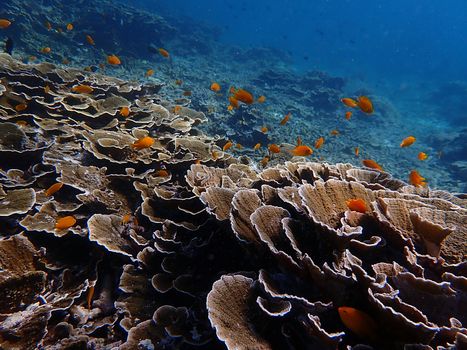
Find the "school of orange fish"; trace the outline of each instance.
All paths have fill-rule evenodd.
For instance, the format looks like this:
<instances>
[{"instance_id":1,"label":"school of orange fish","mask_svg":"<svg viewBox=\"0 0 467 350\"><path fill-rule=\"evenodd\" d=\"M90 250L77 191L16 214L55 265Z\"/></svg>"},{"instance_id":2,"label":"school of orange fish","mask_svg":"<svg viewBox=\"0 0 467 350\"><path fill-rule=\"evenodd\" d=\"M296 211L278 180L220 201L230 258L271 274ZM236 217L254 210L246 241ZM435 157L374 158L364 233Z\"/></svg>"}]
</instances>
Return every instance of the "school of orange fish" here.
<instances>
[{"instance_id":1,"label":"school of orange fish","mask_svg":"<svg viewBox=\"0 0 467 350\"><path fill-rule=\"evenodd\" d=\"M340 307L338 311L344 325L357 334L367 334L372 328L375 322L363 312L350 307ZM230 112L241 107L241 104L248 105L255 103L262 104L266 102L266 97L262 95L255 99L252 93L244 89L232 86L228 90L228 105L226 109ZM355 99L348 97L341 98L341 102L348 108L357 109L366 114L372 114L374 110L372 101L366 96L359 96ZM294 156L307 157L312 155L314 151L310 146L303 144L299 136L295 147L287 152ZM267 155L258 163L264 168L275 154L284 152L279 145L272 143L267 146ZM360 197L345 202L350 210L363 213L367 211L365 203ZM147 136L132 143L131 148L137 151L142 149L151 147L155 142L154 138ZM415 186L427 186L426 179L419 174L417 170L412 170L408 177L409 183ZM56 229L60 230L72 227L77 222L73 216L65 216L56 221ZM82 94L93 94L93 87L85 85L78 85L71 88L72 92ZM383 171L382 166L372 159L363 159L362 164L366 167L379 171ZM122 65L120 58L114 54L106 56L106 63L110 66ZM407 136L400 144L401 148L412 146L417 139L413 136ZM51 196L61 188L63 184L57 182L45 191L47 196ZM215 93L220 94L222 90L221 84L212 81L209 89ZM290 121L292 115L289 111L278 123L279 127L284 126ZM325 144L325 138L321 137L314 141L313 149L318 150ZM122 107L118 114L126 118L132 113L130 107ZM13 24L9 19L0 19L0 29L6 29ZM87 33L83 38L90 46L95 46L97 42ZM162 47L157 50L163 58L171 59L168 51ZM52 48L47 46L39 49L40 53L46 55L52 53ZM234 141L228 140L223 147L223 151L227 151L234 146ZM15 106L16 111L20 112L26 110L27 106L24 102ZM420 151L417 158L422 162L428 158L427 154ZM346 120L350 121L353 113L350 109L343 115ZM145 77L150 77L154 75L154 71L151 67L145 72ZM75 28L73 23L68 23L65 27L67 31L71 31ZM259 151L262 146L260 142L253 146L253 151ZM359 157L360 147L356 146L354 150L355 157ZM45 26L49 31L53 29L51 22L46 22ZM268 127L264 126L259 130L264 134L269 131ZM331 130L330 135L339 136L339 130ZM30 56L28 61L32 62L36 60L37 56ZM183 96L191 96L191 91L185 90ZM236 143L234 148L243 149L242 144ZM177 105L173 110L176 114L181 107ZM182 85L182 80L175 80L176 85ZM213 151L212 158L217 159L217 152ZM161 170L165 174L158 174L162 176L169 176L165 170ZM128 216L123 219L128 222L132 217ZM106 65L102 62L99 66L103 69ZM57 32L64 32L61 28L57 27ZM64 59L61 63L68 64L68 60ZM87 66L85 71L90 71ZM47 92L48 85L44 88Z\"/></svg>"}]
</instances>

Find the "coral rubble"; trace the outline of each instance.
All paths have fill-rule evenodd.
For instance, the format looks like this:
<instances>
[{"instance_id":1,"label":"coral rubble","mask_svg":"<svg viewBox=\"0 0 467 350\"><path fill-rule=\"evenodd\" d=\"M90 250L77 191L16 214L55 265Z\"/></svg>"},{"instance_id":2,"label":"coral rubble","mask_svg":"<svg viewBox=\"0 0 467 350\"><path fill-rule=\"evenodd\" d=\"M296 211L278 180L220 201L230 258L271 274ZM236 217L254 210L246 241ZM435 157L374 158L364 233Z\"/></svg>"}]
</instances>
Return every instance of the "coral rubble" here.
<instances>
[{"instance_id":1,"label":"coral rubble","mask_svg":"<svg viewBox=\"0 0 467 350\"><path fill-rule=\"evenodd\" d=\"M221 150L222 140L204 135L195 126L206 120L204 114L183 106L176 114L172 102L159 95L160 84L145 85L46 64L24 65L7 55L0 55L0 156L0 295L0 347L7 349L194 349L306 349L367 348L382 349L466 347L467 343L467 274L466 270L467 200L446 192L414 187L383 173L342 164L294 161L259 170L248 157L236 158ZM342 308L352 308L367 316L361 321L340 318ZM360 197L368 209L363 212L349 210L346 201ZM133 144L145 136L155 139L149 147L138 149ZM71 91L76 85L88 85L93 91L85 94ZM57 219L73 216L70 226L57 228ZM127 118L118 113L125 105L132 111ZM314 75L303 80L304 86L316 84ZM58 182L62 184L54 194L46 189ZM23 110L14 109L19 103L27 105Z\"/></svg>"}]
</instances>

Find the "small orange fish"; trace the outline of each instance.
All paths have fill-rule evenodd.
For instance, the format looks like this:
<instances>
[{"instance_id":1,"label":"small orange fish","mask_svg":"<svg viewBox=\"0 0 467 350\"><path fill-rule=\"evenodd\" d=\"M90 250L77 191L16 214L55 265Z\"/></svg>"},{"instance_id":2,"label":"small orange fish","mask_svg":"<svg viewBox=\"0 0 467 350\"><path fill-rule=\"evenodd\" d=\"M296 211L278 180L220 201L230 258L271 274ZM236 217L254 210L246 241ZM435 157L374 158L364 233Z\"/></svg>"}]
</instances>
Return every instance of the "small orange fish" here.
<instances>
[{"instance_id":1,"label":"small orange fish","mask_svg":"<svg viewBox=\"0 0 467 350\"><path fill-rule=\"evenodd\" d=\"M378 163L371 159L364 159L363 161L362 159L362 164L367 167L381 171L383 171L383 169Z\"/></svg>"},{"instance_id":2,"label":"small orange fish","mask_svg":"<svg viewBox=\"0 0 467 350\"><path fill-rule=\"evenodd\" d=\"M265 102L266 101L266 97L263 95L262 95L257 98L257 102L261 104Z\"/></svg>"},{"instance_id":3,"label":"small orange fish","mask_svg":"<svg viewBox=\"0 0 467 350\"><path fill-rule=\"evenodd\" d=\"M420 175L417 170L412 170L409 175L409 183L414 186L419 187L425 187L426 185L425 178Z\"/></svg>"},{"instance_id":4,"label":"small orange fish","mask_svg":"<svg viewBox=\"0 0 467 350\"><path fill-rule=\"evenodd\" d=\"M339 135L339 131L335 129L331 131L330 134L330 135L335 136Z\"/></svg>"},{"instance_id":5,"label":"small orange fish","mask_svg":"<svg viewBox=\"0 0 467 350\"><path fill-rule=\"evenodd\" d=\"M89 44L94 46L95 45L95 41L94 40L90 35L86 35L86 40L88 43Z\"/></svg>"},{"instance_id":6,"label":"small orange fish","mask_svg":"<svg viewBox=\"0 0 467 350\"><path fill-rule=\"evenodd\" d=\"M413 136L409 136L403 140L400 145L400 147L407 147L412 145L416 140L417 139Z\"/></svg>"},{"instance_id":7,"label":"small orange fish","mask_svg":"<svg viewBox=\"0 0 467 350\"><path fill-rule=\"evenodd\" d=\"M155 139L149 136L146 136L134 142L131 146L136 149L139 150L146 148L150 148L155 142Z\"/></svg>"},{"instance_id":8,"label":"small orange fish","mask_svg":"<svg viewBox=\"0 0 467 350\"><path fill-rule=\"evenodd\" d=\"M145 77L149 77L154 75L154 70L152 69L148 69L145 74Z\"/></svg>"},{"instance_id":9,"label":"small orange fish","mask_svg":"<svg viewBox=\"0 0 467 350\"><path fill-rule=\"evenodd\" d=\"M419 160L423 161L427 159L428 157L428 155L427 154L423 152L419 152L418 156L417 156Z\"/></svg>"},{"instance_id":10,"label":"small orange fish","mask_svg":"<svg viewBox=\"0 0 467 350\"><path fill-rule=\"evenodd\" d=\"M107 56L107 62L112 65L120 65L121 63L120 58L115 55L111 55Z\"/></svg>"},{"instance_id":11,"label":"small orange fish","mask_svg":"<svg viewBox=\"0 0 467 350\"><path fill-rule=\"evenodd\" d=\"M233 146L233 143L230 141L228 141L223 147L223 151L227 151L229 149Z\"/></svg>"},{"instance_id":12,"label":"small orange fish","mask_svg":"<svg viewBox=\"0 0 467 350\"><path fill-rule=\"evenodd\" d=\"M242 102L246 104L251 104L254 102L254 98L252 94L246 90L242 89L237 89L234 94L234 98L238 101Z\"/></svg>"},{"instance_id":13,"label":"small orange fish","mask_svg":"<svg viewBox=\"0 0 467 350\"><path fill-rule=\"evenodd\" d=\"M26 121L22 120L17 120L19 121L14 122L21 127L24 127L28 125L28 123Z\"/></svg>"},{"instance_id":14,"label":"small orange fish","mask_svg":"<svg viewBox=\"0 0 467 350\"><path fill-rule=\"evenodd\" d=\"M352 211L356 211L361 213L365 213L368 209L368 208L365 201L364 200L360 198L355 198L357 199L350 199L346 201L346 204L348 208Z\"/></svg>"},{"instance_id":15,"label":"small orange fish","mask_svg":"<svg viewBox=\"0 0 467 350\"><path fill-rule=\"evenodd\" d=\"M357 147L359 146L355 147L354 152L356 157L359 157L359 147Z\"/></svg>"},{"instance_id":16,"label":"small orange fish","mask_svg":"<svg viewBox=\"0 0 467 350\"><path fill-rule=\"evenodd\" d=\"M167 177L169 176L169 172L168 171L164 169L160 169L155 172L155 176L160 177Z\"/></svg>"},{"instance_id":17,"label":"small orange fish","mask_svg":"<svg viewBox=\"0 0 467 350\"><path fill-rule=\"evenodd\" d=\"M264 167L267 165L270 159L268 156L265 156L260 162L261 166Z\"/></svg>"},{"instance_id":18,"label":"small orange fish","mask_svg":"<svg viewBox=\"0 0 467 350\"><path fill-rule=\"evenodd\" d=\"M51 48L49 47L43 47L40 51L41 53L48 54L51 52Z\"/></svg>"},{"instance_id":19,"label":"small orange fish","mask_svg":"<svg viewBox=\"0 0 467 350\"><path fill-rule=\"evenodd\" d=\"M179 86L183 84L183 81L181 79L177 79L176 81L175 79L175 84Z\"/></svg>"},{"instance_id":20,"label":"small orange fish","mask_svg":"<svg viewBox=\"0 0 467 350\"><path fill-rule=\"evenodd\" d=\"M192 91L188 90L185 90L183 93L184 96L192 96Z\"/></svg>"},{"instance_id":21,"label":"small orange fish","mask_svg":"<svg viewBox=\"0 0 467 350\"><path fill-rule=\"evenodd\" d=\"M11 24L12 22L6 19L0 19L0 29L4 29L8 28Z\"/></svg>"},{"instance_id":22,"label":"small orange fish","mask_svg":"<svg viewBox=\"0 0 467 350\"><path fill-rule=\"evenodd\" d=\"M219 92L221 89L220 85L216 82L213 82L210 87L210 91L211 90L215 92Z\"/></svg>"},{"instance_id":23,"label":"small orange fish","mask_svg":"<svg viewBox=\"0 0 467 350\"><path fill-rule=\"evenodd\" d=\"M57 182L49 187L49 188L45 190L45 195L47 196L51 196L58 191L63 187L63 183L59 182Z\"/></svg>"},{"instance_id":24,"label":"small orange fish","mask_svg":"<svg viewBox=\"0 0 467 350\"><path fill-rule=\"evenodd\" d=\"M33 56L29 56L28 60L31 62L33 62L37 60L37 57L32 55Z\"/></svg>"},{"instance_id":25,"label":"small orange fish","mask_svg":"<svg viewBox=\"0 0 467 350\"><path fill-rule=\"evenodd\" d=\"M313 150L309 147L305 145L299 145L295 147L291 152L294 156L305 156L303 157L309 156L313 154Z\"/></svg>"},{"instance_id":26,"label":"small orange fish","mask_svg":"<svg viewBox=\"0 0 467 350\"><path fill-rule=\"evenodd\" d=\"M74 27L72 23L68 23L66 27L67 30L70 31L74 29Z\"/></svg>"},{"instance_id":27,"label":"small orange fish","mask_svg":"<svg viewBox=\"0 0 467 350\"><path fill-rule=\"evenodd\" d=\"M231 86L229 90L229 93L234 94L235 94L236 90L237 89L233 86Z\"/></svg>"},{"instance_id":28,"label":"small orange fish","mask_svg":"<svg viewBox=\"0 0 467 350\"><path fill-rule=\"evenodd\" d=\"M358 102L351 98L342 98L341 101L343 104L349 107L354 108L358 106Z\"/></svg>"},{"instance_id":29,"label":"small orange fish","mask_svg":"<svg viewBox=\"0 0 467 350\"><path fill-rule=\"evenodd\" d=\"M253 148L254 151L255 149L255 151L259 149L261 147L261 143L257 143Z\"/></svg>"},{"instance_id":30,"label":"small orange fish","mask_svg":"<svg viewBox=\"0 0 467 350\"><path fill-rule=\"evenodd\" d=\"M86 300L87 302L87 303L88 310L92 310L91 309L92 300L94 295L95 290L95 286L93 285L89 287Z\"/></svg>"},{"instance_id":31,"label":"small orange fish","mask_svg":"<svg viewBox=\"0 0 467 350\"><path fill-rule=\"evenodd\" d=\"M130 112L130 111L129 107L125 106L121 108L119 113L120 113L121 116L125 117L125 118L129 116Z\"/></svg>"},{"instance_id":32,"label":"small orange fish","mask_svg":"<svg viewBox=\"0 0 467 350\"><path fill-rule=\"evenodd\" d=\"M238 108L239 106L238 101L234 96L230 96L229 99L230 105L234 108Z\"/></svg>"},{"instance_id":33,"label":"small orange fish","mask_svg":"<svg viewBox=\"0 0 467 350\"><path fill-rule=\"evenodd\" d=\"M199 165L200 163L201 165L201 160L200 159L196 159L194 163L195 164Z\"/></svg>"},{"instance_id":34,"label":"small orange fish","mask_svg":"<svg viewBox=\"0 0 467 350\"><path fill-rule=\"evenodd\" d=\"M359 337L366 339L370 339L374 338L377 331L377 325L373 318L364 312L351 307L339 307L338 312L341 320L343 324Z\"/></svg>"},{"instance_id":35,"label":"small orange fish","mask_svg":"<svg viewBox=\"0 0 467 350\"><path fill-rule=\"evenodd\" d=\"M55 225L55 229L58 230L68 229L76 224L76 219L72 216L66 216L57 220Z\"/></svg>"},{"instance_id":36,"label":"small orange fish","mask_svg":"<svg viewBox=\"0 0 467 350\"><path fill-rule=\"evenodd\" d=\"M238 143L234 146L238 149L243 149L243 146L239 143Z\"/></svg>"},{"instance_id":37,"label":"small orange fish","mask_svg":"<svg viewBox=\"0 0 467 350\"><path fill-rule=\"evenodd\" d=\"M170 55L168 51L162 48L159 48L158 50L161 55L166 58L169 58Z\"/></svg>"},{"instance_id":38,"label":"small orange fish","mask_svg":"<svg viewBox=\"0 0 467 350\"><path fill-rule=\"evenodd\" d=\"M50 22L46 21L45 24L46 29L50 31L52 28L52 26Z\"/></svg>"},{"instance_id":39,"label":"small orange fish","mask_svg":"<svg viewBox=\"0 0 467 350\"><path fill-rule=\"evenodd\" d=\"M346 120L350 120L352 115L352 112L351 111L347 111L345 114L345 118Z\"/></svg>"},{"instance_id":40,"label":"small orange fish","mask_svg":"<svg viewBox=\"0 0 467 350\"><path fill-rule=\"evenodd\" d=\"M261 132L265 134L268 132L268 128L265 126L264 125L261 129Z\"/></svg>"},{"instance_id":41,"label":"small orange fish","mask_svg":"<svg viewBox=\"0 0 467 350\"><path fill-rule=\"evenodd\" d=\"M182 107L180 105L176 105L173 109L173 111L176 115L177 114L181 111Z\"/></svg>"},{"instance_id":42,"label":"small orange fish","mask_svg":"<svg viewBox=\"0 0 467 350\"><path fill-rule=\"evenodd\" d=\"M358 99L358 105L361 111L362 111L365 113L370 114L374 112L373 106L371 101L368 97L364 96L359 96Z\"/></svg>"},{"instance_id":43,"label":"small orange fish","mask_svg":"<svg viewBox=\"0 0 467 350\"><path fill-rule=\"evenodd\" d=\"M282 120L281 119L280 125L285 125L289 119L291 115L291 112L290 112L286 114Z\"/></svg>"},{"instance_id":44,"label":"small orange fish","mask_svg":"<svg viewBox=\"0 0 467 350\"><path fill-rule=\"evenodd\" d=\"M228 111L231 111L235 108L231 105L229 105L227 108Z\"/></svg>"},{"instance_id":45,"label":"small orange fish","mask_svg":"<svg viewBox=\"0 0 467 350\"><path fill-rule=\"evenodd\" d=\"M211 153L212 157L213 160L217 160L219 156L219 153L215 150L214 149Z\"/></svg>"},{"instance_id":46,"label":"small orange fish","mask_svg":"<svg viewBox=\"0 0 467 350\"><path fill-rule=\"evenodd\" d=\"M129 223L132 217L132 214L130 213L126 214L122 217L122 225L124 225L128 223L128 221Z\"/></svg>"},{"instance_id":47,"label":"small orange fish","mask_svg":"<svg viewBox=\"0 0 467 350\"><path fill-rule=\"evenodd\" d=\"M324 143L324 139L325 138L321 137L315 141L314 148L318 149L321 148Z\"/></svg>"},{"instance_id":48,"label":"small orange fish","mask_svg":"<svg viewBox=\"0 0 467 350\"><path fill-rule=\"evenodd\" d=\"M302 140L300 136L298 136L297 139L297 146L300 146L302 144Z\"/></svg>"},{"instance_id":49,"label":"small orange fish","mask_svg":"<svg viewBox=\"0 0 467 350\"><path fill-rule=\"evenodd\" d=\"M15 109L18 113L19 112L23 111L28 107L26 103L21 103L17 105L16 104Z\"/></svg>"},{"instance_id":50,"label":"small orange fish","mask_svg":"<svg viewBox=\"0 0 467 350\"><path fill-rule=\"evenodd\" d=\"M71 91L73 92L85 94L89 94L93 92L94 90L93 88L87 85L77 85L73 87L72 87Z\"/></svg>"},{"instance_id":51,"label":"small orange fish","mask_svg":"<svg viewBox=\"0 0 467 350\"><path fill-rule=\"evenodd\" d=\"M275 153L280 153L280 151L281 151L279 146L275 144L270 144L268 148L270 152Z\"/></svg>"}]
</instances>

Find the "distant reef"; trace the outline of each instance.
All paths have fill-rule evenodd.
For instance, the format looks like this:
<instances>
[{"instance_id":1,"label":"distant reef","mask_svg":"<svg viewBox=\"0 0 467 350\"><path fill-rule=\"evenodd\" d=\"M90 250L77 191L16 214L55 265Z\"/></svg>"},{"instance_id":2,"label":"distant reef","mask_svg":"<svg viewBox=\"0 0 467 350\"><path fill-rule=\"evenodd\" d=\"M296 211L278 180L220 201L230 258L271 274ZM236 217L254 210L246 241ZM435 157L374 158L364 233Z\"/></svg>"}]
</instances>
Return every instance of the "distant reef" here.
<instances>
[{"instance_id":1,"label":"distant reef","mask_svg":"<svg viewBox=\"0 0 467 350\"><path fill-rule=\"evenodd\" d=\"M1 53L0 60L0 341L1 349L427 349L461 349L467 347L467 278L466 265L467 201L464 196L412 186L385 173L342 163L311 162L297 156L264 168L245 153L238 157L223 149L227 139L210 135L201 129L208 119L204 113L160 93L163 83L130 81L49 63L27 64ZM339 88L340 81L328 81L328 92ZM50 1L51 10L59 4Z\"/></svg>"}]
</instances>

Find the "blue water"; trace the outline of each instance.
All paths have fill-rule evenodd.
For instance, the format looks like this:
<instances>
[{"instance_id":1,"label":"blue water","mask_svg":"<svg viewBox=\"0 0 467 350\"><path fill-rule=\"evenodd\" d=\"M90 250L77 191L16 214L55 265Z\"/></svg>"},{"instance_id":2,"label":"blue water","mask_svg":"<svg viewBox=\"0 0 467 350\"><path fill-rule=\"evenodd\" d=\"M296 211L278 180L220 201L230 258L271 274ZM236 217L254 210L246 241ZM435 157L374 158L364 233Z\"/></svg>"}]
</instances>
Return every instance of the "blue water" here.
<instances>
[{"instance_id":1,"label":"blue water","mask_svg":"<svg viewBox=\"0 0 467 350\"><path fill-rule=\"evenodd\" d=\"M330 72L369 79L375 83L379 80L398 80L402 82L412 79L435 80L467 79L467 23L465 19L467 12L467 1L453 0L445 2L409 0L383 1L357 0L313 0L274 0L239 1L229 0L216 1L203 0L195 1L177 0L153 1L139 1L138 5L180 17L187 16L212 26L223 43L251 47L266 46L278 48L290 53L297 69L322 69Z\"/></svg>"}]
</instances>

